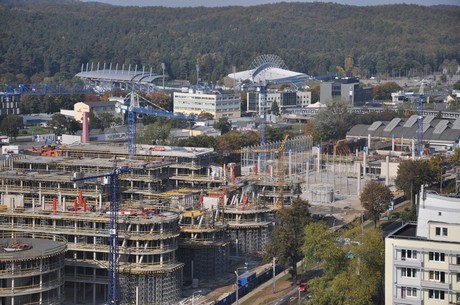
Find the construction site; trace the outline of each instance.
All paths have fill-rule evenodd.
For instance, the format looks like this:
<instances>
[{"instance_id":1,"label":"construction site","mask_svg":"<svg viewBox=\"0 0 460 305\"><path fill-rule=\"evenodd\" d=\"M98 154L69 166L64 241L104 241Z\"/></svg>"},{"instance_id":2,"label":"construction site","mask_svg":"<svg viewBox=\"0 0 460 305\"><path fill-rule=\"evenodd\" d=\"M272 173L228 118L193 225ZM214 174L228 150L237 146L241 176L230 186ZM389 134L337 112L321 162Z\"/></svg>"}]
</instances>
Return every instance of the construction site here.
<instances>
[{"instance_id":1,"label":"construction site","mask_svg":"<svg viewBox=\"0 0 460 305\"><path fill-rule=\"evenodd\" d=\"M108 283L111 259L111 205L115 176L104 174L113 172L115 168L130 168L115 177L120 200L117 215L117 273L119 277L118 295L120 304L176 304L180 301L185 282L199 287L199 282L218 278L232 270L234 265L251 257L261 257L271 236L275 221L275 211L296 199L308 197L312 204L329 204L334 202L337 194L356 195L355 186L347 186L346 182L352 174L355 180L361 172L361 163L352 158L324 156L319 148L313 147L311 137L303 136L255 147L241 148L241 164L215 164L216 153L211 148L199 148L147 145L138 145L134 157L129 156L126 144L82 143L58 147L59 154L17 154L1 162L0 181L1 204L0 215L0 232L14 237L18 234L52 234L66 240L63 298L62 304L104 304L108 298ZM29 304L46 304L32 299Z\"/></svg>"}]
</instances>

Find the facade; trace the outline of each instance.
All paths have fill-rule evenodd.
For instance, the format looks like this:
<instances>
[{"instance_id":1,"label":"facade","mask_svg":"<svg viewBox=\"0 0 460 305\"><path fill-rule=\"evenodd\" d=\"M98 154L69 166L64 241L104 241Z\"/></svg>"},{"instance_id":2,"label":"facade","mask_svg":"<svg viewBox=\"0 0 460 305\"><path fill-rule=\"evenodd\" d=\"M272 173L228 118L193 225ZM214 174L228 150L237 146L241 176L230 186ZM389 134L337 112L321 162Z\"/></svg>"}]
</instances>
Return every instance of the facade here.
<instances>
[{"instance_id":1,"label":"facade","mask_svg":"<svg viewBox=\"0 0 460 305\"><path fill-rule=\"evenodd\" d=\"M10 114L14 114L16 115L20 114L20 110L19 106L20 104L21 94L0 94L0 116L6 116Z\"/></svg>"},{"instance_id":2,"label":"facade","mask_svg":"<svg viewBox=\"0 0 460 305\"><path fill-rule=\"evenodd\" d=\"M280 110L280 113L284 113L290 109L301 108L306 107L311 104L311 91L274 91L272 92L267 92L266 96L267 106L267 112L271 109L273 103L276 102ZM259 112L260 107L259 102L260 96L258 92L247 92L247 112Z\"/></svg>"},{"instance_id":3,"label":"facade","mask_svg":"<svg viewBox=\"0 0 460 305\"><path fill-rule=\"evenodd\" d=\"M320 99L321 103L328 104L332 102L336 98L340 99L340 101L346 103L351 107L357 107L364 106L365 102L372 101L372 89L369 87L363 87L359 86L359 79L351 77L345 78L338 78L331 82L322 82L320 86Z\"/></svg>"},{"instance_id":4,"label":"facade","mask_svg":"<svg viewBox=\"0 0 460 305\"><path fill-rule=\"evenodd\" d=\"M83 121L83 112L91 112L96 116L102 113L111 113L115 115L119 115L115 111L115 107L118 102L116 101L87 101L83 102L79 102L74 104L74 117L76 121L81 122Z\"/></svg>"},{"instance_id":5,"label":"facade","mask_svg":"<svg viewBox=\"0 0 460 305\"><path fill-rule=\"evenodd\" d=\"M186 92L174 92L173 98L174 102L174 113L182 113L186 115L193 114L198 115L203 111L213 115L215 120L226 117L229 118L237 118L241 116L241 100L239 94L223 94L216 92L190 89Z\"/></svg>"},{"instance_id":6,"label":"facade","mask_svg":"<svg viewBox=\"0 0 460 305\"><path fill-rule=\"evenodd\" d=\"M420 304L429 305L460 304L460 198L449 197L431 193L424 193L421 197L418 209L418 224L406 224L385 238L385 305Z\"/></svg>"},{"instance_id":7,"label":"facade","mask_svg":"<svg viewBox=\"0 0 460 305\"><path fill-rule=\"evenodd\" d=\"M17 232L16 234L4 234L0 235L0 304L8 305L39 304L61 304L64 300L64 259L67 246L67 241L61 237L55 237L51 235L43 235L35 233L27 234Z\"/></svg>"}]
</instances>

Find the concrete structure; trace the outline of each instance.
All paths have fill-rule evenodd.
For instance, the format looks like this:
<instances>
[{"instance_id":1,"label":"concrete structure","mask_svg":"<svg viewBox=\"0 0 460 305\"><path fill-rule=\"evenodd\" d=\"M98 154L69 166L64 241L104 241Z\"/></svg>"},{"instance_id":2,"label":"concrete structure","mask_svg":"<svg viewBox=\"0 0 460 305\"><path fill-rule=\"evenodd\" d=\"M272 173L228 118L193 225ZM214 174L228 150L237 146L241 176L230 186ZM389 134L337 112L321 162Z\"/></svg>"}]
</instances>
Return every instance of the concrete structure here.
<instances>
[{"instance_id":1,"label":"concrete structure","mask_svg":"<svg viewBox=\"0 0 460 305\"><path fill-rule=\"evenodd\" d=\"M239 94L221 94L220 92L205 90L188 89L186 92L174 92L173 98L174 104L174 113L182 113L187 115L192 114L198 115L202 112L206 112L212 114L216 120L217 119L226 117L229 118L237 118L241 116L241 100Z\"/></svg>"},{"instance_id":2,"label":"concrete structure","mask_svg":"<svg viewBox=\"0 0 460 305\"><path fill-rule=\"evenodd\" d=\"M65 279L64 274L65 252L67 249L67 242L64 238L51 235L43 235L37 232L32 232L29 234L20 233L16 232L15 234L8 233L0 234L0 304L5 305L42 304L61 304L64 300L64 287Z\"/></svg>"},{"instance_id":3,"label":"concrete structure","mask_svg":"<svg viewBox=\"0 0 460 305\"><path fill-rule=\"evenodd\" d=\"M351 107L356 107L363 106L365 102L372 101L372 89L369 87L364 88L359 85L359 79L355 78L337 78L331 82L322 82L320 86L320 102L324 104L328 104L332 102L336 97L342 102L347 103Z\"/></svg>"},{"instance_id":4,"label":"concrete structure","mask_svg":"<svg viewBox=\"0 0 460 305\"><path fill-rule=\"evenodd\" d=\"M420 202L418 206L418 224L406 224L385 238L385 305L414 304L436 305L449 304L460 304L460 198L443 196L426 192L421 195Z\"/></svg>"}]
</instances>

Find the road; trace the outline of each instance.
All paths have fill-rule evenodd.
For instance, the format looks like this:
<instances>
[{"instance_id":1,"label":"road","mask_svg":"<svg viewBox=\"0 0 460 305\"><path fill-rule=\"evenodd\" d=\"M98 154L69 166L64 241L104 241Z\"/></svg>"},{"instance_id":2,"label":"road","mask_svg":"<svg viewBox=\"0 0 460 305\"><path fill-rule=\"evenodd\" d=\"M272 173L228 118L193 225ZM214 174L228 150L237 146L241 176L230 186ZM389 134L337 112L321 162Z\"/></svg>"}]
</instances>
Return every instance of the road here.
<instances>
[{"instance_id":1,"label":"road","mask_svg":"<svg viewBox=\"0 0 460 305\"><path fill-rule=\"evenodd\" d=\"M294 305L299 304L299 295L302 301L307 299L308 292L299 292L297 287L296 287L291 290L291 291L281 298L269 304L272 305ZM322 269L315 269L317 270L312 270L307 272L302 278L302 282L307 282L312 279L321 276L323 273Z\"/></svg>"}]
</instances>

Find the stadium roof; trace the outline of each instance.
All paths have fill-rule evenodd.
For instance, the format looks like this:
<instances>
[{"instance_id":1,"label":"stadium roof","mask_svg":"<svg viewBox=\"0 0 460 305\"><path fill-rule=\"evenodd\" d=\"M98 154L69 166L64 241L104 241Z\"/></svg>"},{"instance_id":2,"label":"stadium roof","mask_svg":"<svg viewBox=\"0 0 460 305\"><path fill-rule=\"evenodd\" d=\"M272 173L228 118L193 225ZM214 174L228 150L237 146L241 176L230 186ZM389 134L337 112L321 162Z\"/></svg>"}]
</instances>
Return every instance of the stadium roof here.
<instances>
[{"instance_id":1,"label":"stadium roof","mask_svg":"<svg viewBox=\"0 0 460 305\"><path fill-rule=\"evenodd\" d=\"M261 55L255 59L251 65L251 69L243 71L231 73L228 77L235 80L240 84L246 81L250 81L252 83L265 83L263 82L277 83L290 82L295 83L304 82L312 79L309 75L288 70L282 59L275 55Z\"/></svg>"},{"instance_id":2,"label":"stadium roof","mask_svg":"<svg viewBox=\"0 0 460 305\"><path fill-rule=\"evenodd\" d=\"M83 79L88 79L101 81L106 82L124 82L147 83L151 83L156 79L161 78L164 76L155 73L149 72L140 71L120 70L105 69L101 70L83 71L75 75Z\"/></svg>"}]
</instances>

